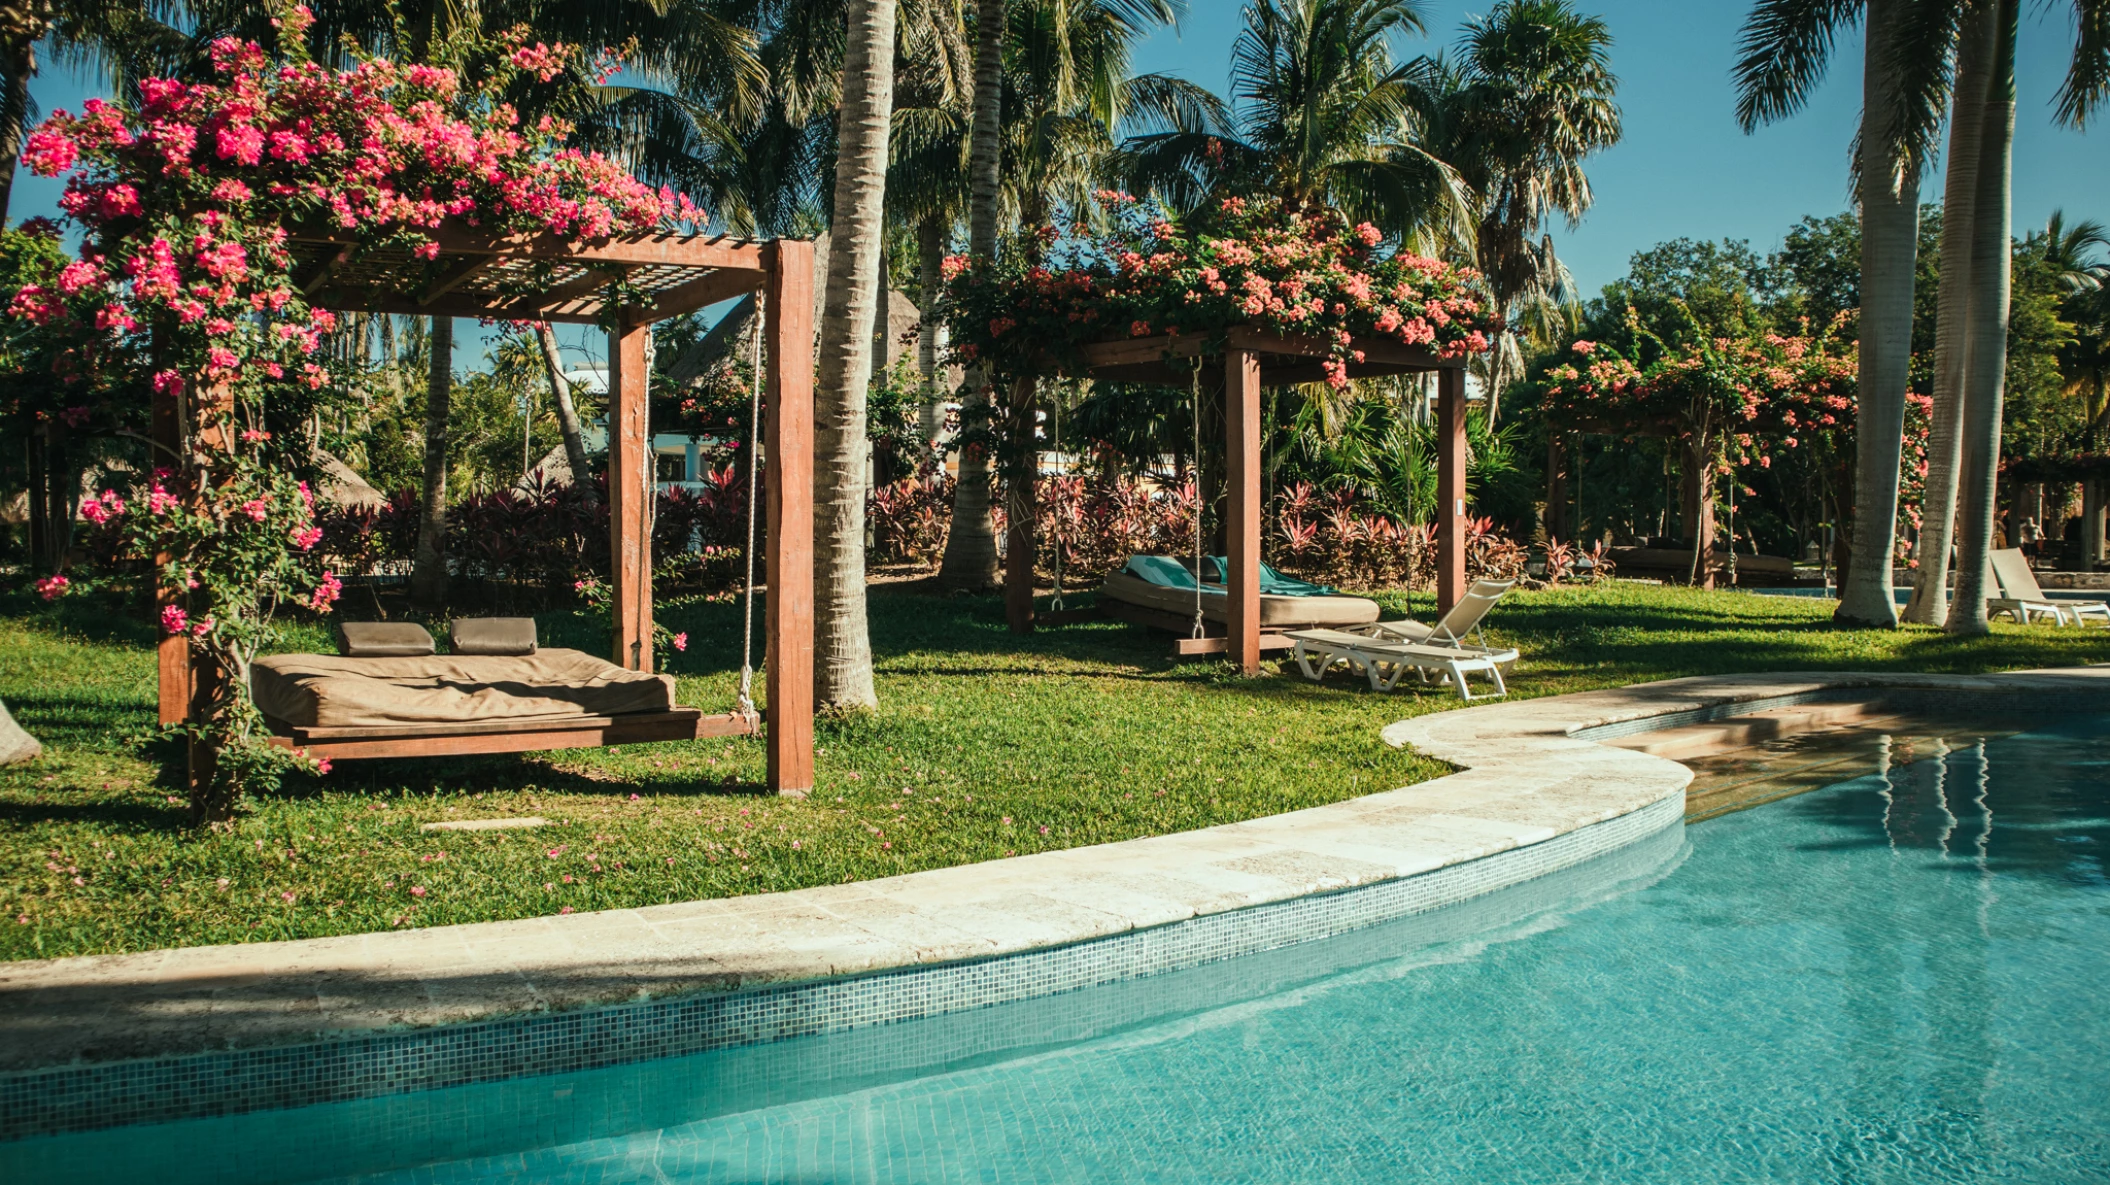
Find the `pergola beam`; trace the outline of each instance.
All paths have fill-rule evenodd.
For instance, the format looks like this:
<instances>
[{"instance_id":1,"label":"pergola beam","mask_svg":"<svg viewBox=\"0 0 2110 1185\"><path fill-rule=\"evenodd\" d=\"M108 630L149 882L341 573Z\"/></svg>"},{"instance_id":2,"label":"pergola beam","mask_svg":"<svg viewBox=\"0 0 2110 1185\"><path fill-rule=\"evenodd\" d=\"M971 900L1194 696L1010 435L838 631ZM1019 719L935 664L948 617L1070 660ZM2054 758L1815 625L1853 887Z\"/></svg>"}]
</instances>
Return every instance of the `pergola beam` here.
<instances>
[{"instance_id":1,"label":"pergola beam","mask_svg":"<svg viewBox=\"0 0 2110 1185\"><path fill-rule=\"evenodd\" d=\"M310 297L310 303L342 312L389 313L422 316L446 316L472 318L529 319L566 323L596 325L601 322L592 311L565 312L522 310L516 305L497 305L457 293L444 295L427 304L400 294L361 289L326 288Z\"/></svg>"},{"instance_id":2,"label":"pergola beam","mask_svg":"<svg viewBox=\"0 0 2110 1185\"><path fill-rule=\"evenodd\" d=\"M763 244L724 236L708 238L669 234L627 235L592 241L561 238L551 234L499 235L473 228L447 225L432 231L443 255L482 255L581 263L598 263L620 267L665 266L767 271ZM357 246L361 240L333 229L309 229L293 233L293 241Z\"/></svg>"},{"instance_id":3,"label":"pergola beam","mask_svg":"<svg viewBox=\"0 0 2110 1185\"><path fill-rule=\"evenodd\" d=\"M453 262L451 266L427 288L418 301L421 306L429 306L499 261L499 256L465 256Z\"/></svg>"},{"instance_id":4,"label":"pergola beam","mask_svg":"<svg viewBox=\"0 0 2110 1185\"><path fill-rule=\"evenodd\" d=\"M656 294L646 306L626 305L622 310L625 321L655 321L684 315L720 302L756 291L764 285L767 277L751 272L729 269L707 274Z\"/></svg>"}]
</instances>

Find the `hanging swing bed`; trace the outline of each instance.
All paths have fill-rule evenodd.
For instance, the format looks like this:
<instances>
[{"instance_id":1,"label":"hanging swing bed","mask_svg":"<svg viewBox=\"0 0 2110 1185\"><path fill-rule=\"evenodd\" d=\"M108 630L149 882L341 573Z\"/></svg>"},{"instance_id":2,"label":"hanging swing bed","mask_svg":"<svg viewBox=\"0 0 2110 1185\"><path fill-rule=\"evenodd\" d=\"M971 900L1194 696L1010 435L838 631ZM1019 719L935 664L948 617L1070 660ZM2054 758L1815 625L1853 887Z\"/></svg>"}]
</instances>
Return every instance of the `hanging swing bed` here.
<instances>
[{"instance_id":1,"label":"hanging swing bed","mask_svg":"<svg viewBox=\"0 0 2110 1185\"><path fill-rule=\"evenodd\" d=\"M761 243L697 235L642 233L585 241L542 235L498 237L460 224L440 227L438 268L404 251L359 251L356 243L323 235L293 237L301 288L313 305L343 311L610 325L609 496L614 637L612 663L576 651L520 649L497 655L457 652L448 656L274 656L253 682L279 745L334 759L515 752L764 733L770 788L795 794L812 788L812 473L811 244L790 239ZM747 586L748 644L736 708L718 715L674 704L672 679L654 673L650 542L655 478L647 419L647 336L653 323L749 293L758 293L766 307L766 415L758 382L753 428L767 476L751 461L749 489L765 489L767 730L751 699L753 584L752 558ZM215 670L200 669L185 636L171 635L159 645L158 707L163 724L182 722L204 707ZM156 395L154 428L166 447L180 447L180 408L174 395Z\"/></svg>"},{"instance_id":2,"label":"hanging swing bed","mask_svg":"<svg viewBox=\"0 0 2110 1185\"><path fill-rule=\"evenodd\" d=\"M1081 349L1084 373L1096 381L1182 386L1194 391L1197 456L1203 372L1220 358L1224 376L1226 557L1202 554L1200 522L1196 521L1196 553L1189 562L1138 556L1099 590L1098 609L1107 616L1184 635L1174 643L1176 657L1226 653L1245 673L1257 673L1262 652L1290 650L1284 631L1307 625L1311 613L1362 615L1365 610L1336 603L1362 599L1312 595L1317 587L1293 588L1261 562L1261 389L1323 381L1334 350L1321 338L1240 326L1216 337L1164 334L1091 344ZM1440 613L1465 594L1466 356L1447 357L1417 347L1382 341L1358 341L1359 359L1345 364L1348 378L1427 373L1437 375L1439 459L1437 588ZM1013 581L1006 588L1011 620L1032 622L1031 584ZM1150 572L1128 571L1143 560Z\"/></svg>"}]
</instances>

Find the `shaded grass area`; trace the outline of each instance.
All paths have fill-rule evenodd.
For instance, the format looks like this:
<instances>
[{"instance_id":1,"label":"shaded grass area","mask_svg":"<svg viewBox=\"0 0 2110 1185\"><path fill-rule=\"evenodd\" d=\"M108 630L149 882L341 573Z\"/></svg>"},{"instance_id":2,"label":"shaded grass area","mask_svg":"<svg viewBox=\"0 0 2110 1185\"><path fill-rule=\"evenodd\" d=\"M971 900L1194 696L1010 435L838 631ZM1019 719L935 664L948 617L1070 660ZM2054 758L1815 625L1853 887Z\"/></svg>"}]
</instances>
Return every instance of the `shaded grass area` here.
<instances>
[{"instance_id":1,"label":"shaded grass area","mask_svg":"<svg viewBox=\"0 0 2110 1185\"><path fill-rule=\"evenodd\" d=\"M1319 687L1280 673L1241 679L1220 665L1172 664L1166 637L1107 622L1013 638L995 598L942 599L878 588L870 601L881 710L819 723L818 790L803 803L763 794L761 747L745 740L678 743L522 756L342 763L330 777L294 779L223 833L187 829L177 781L136 738L153 724L151 633L138 616L77 602L0 604L0 696L51 751L36 763L0 772L0 958L15 959L328 935L653 904L829 884L1215 825L1321 804L1434 777L1442 765L1380 744L1378 729L1400 717L1457 706L1437 691L1376 696L1343 679ZM1965 672L2110 660L2110 632L1998 626L1992 638L1958 641L1931 631L1837 631L1827 624L1825 602L1623 584L1518 595L1497 609L1495 636L1525 651L1512 692L1534 696L1706 672L1834 668ZM697 602L661 606L662 620L691 636L689 651L671 656L683 703L717 710L732 704L740 652L738 605ZM605 631L581 614L543 618L545 644L603 650ZM426 833L420 823L534 815L551 822L530 832ZM1429 597L1389 596L1390 608L1430 613ZM302 646L327 646L322 627L300 630Z\"/></svg>"}]
</instances>

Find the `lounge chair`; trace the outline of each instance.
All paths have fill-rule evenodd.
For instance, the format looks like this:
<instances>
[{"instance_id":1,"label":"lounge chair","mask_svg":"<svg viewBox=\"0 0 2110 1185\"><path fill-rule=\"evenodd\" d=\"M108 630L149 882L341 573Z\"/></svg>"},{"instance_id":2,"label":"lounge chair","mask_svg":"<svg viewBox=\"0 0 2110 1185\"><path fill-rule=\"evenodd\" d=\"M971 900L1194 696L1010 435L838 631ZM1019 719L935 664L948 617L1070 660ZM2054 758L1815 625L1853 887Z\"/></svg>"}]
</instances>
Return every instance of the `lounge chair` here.
<instances>
[{"instance_id":1,"label":"lounge chair","mask_svg":"<svg viewBox=\"0 0 2110 1185\"><path fill-rule=\"evenodd\" d=\"M1193 572L1180 560L1167 556L1135 555L1107 577L1099 590L1102 610L1141 624L1183 633L1190 628L1195 609L1197 583ZM1374 600L1338 594L1334 589L1288 578L1265 564L1261 566L1260 626L1264 631L1277 632L1293 628L1354 626L1375 622L1381 610ZM1199 585L1203 621L1220 633L1228 617L1225 585L1205 581ZM1108 601L1119 603L1118 611Z\"/></svg>"},{"instance_id":2,"label":"lounge chair","mask_svg":"<svg viewBox=\"0 0 2110 1185\"><path fill-rule=\"evenodd\" d=\"M1432 626L1409 620L1372 622L1366 625L1348 627L1347 631L1383 640L1511 655L1512 662L1516 653L1511 649L1491 646L1484 638L1482 623L1487 614L1516 582L1510 581L1477 580L1457 603Z\"/></svg>"},{"instance_id":3,"label":"lounge chair","mask_svg":"<svg viewBox=\"0 0 2110 1185\"><path fill-rule=\"evenodd\" d=\"M1993 581L1998 587L2000 596L1987 598L1988 612L1993 615L2005 613L2024 624L2041 617L2048 617L2058 624L2065 625L2070 614L2074 625L2083 625L2088 618L2097 618L2110 626L2110 604L2102 601L2053 601L2043 593L2026 558L2018 548L1991 551L1990 562Z\"/></svg>"},{"instance_id":4,"label":"lounge chair","mask_svg":"<svg viewBox=\"0 0 2110 1185\"><path fill-rule=\"evenodd\" d=\"M1319 681L1338 664L1365 675L1374 691L1392 691L1410 670L1426 684L1432 672L1456 688L1465 701L1507 696L1501 667L1518 659L1516 650L1411 643L1342 630L1318 629L1287 632L1299 670L1310 680ZM1494 682L1495 692L1475 697L1469 690L1467 675L1472 672L1484 673Z\"/></svg>"}]
</instances>

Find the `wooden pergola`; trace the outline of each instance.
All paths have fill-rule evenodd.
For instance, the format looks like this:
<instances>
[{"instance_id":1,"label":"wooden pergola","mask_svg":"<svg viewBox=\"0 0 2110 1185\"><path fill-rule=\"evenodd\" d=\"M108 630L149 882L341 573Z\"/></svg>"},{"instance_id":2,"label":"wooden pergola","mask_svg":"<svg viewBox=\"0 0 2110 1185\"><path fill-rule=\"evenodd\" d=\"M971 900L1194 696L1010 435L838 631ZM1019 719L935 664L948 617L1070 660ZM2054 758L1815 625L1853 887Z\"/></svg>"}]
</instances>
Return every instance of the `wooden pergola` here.
<instances>
[{"instance_id":1,"label":"wooden pergola","mask_svg":"<svg viewBox=\"0 0 2110 1185\"><path fill-rule=\"evenodd\" d=\"M1261 656L1259 570L1261 550L1262 388L1323 381L1331 347L1319 338L1240 328L1231 330L1223 350L1226 430L1227 651L1244 673L1257 673ZM1432 352L1395 343L1358 340L1363 360L1346 364L1349 378L1434 372L1438 377L1439 504L1437 583L1439 611L1449 610L1466 590L1464 554L1466 430L1465 357L1445 358ZM1188 385L1206 349L1205 339L1195 335L1161 335L1092 344L1083 350L1088 374L1099 381Z\"/></svg>"},{"instance_id":2,"label":"wooden pergola","mask_svg":"<svg viewBox=\"0 0 2110 1185\"><path fill-rule=\"evenodd\" d=\"M428 262L403 249L361 249L358 241L328 232L293 234L296 282L311 305L343 311L615 325L609 335L609 502L614 611L613 662L634 671L654 669L650 505L656 493L647 421L647 336L653 323L754 291L766 296L768 356L765 417L767 602L765 634L767 777L772 790L801 793L812 788L812 433L812 244L794 240L763 242L667 233L630 234L585 242L544 235L498 235L459 224L438 229L439 257ZM678 709L639 717L582 717L550 722L289 730L277 742L322 756L350 758L508 752L749 734L755 725L740 713ZM198 669L187 638L176 634L159 643L158 715L164 724L181 722L205 707L212 671ZM156 395L153 419L157 443L179 455L183 447L181 395ZM198 422L211 423L210 407L229 393L200 390ZM209 431L198 447L227 447ZM618 291L628 295L620 308L607 307ZM163 588L161 603L173 603L177 590Z\"/></svg>"}]
</instances>

